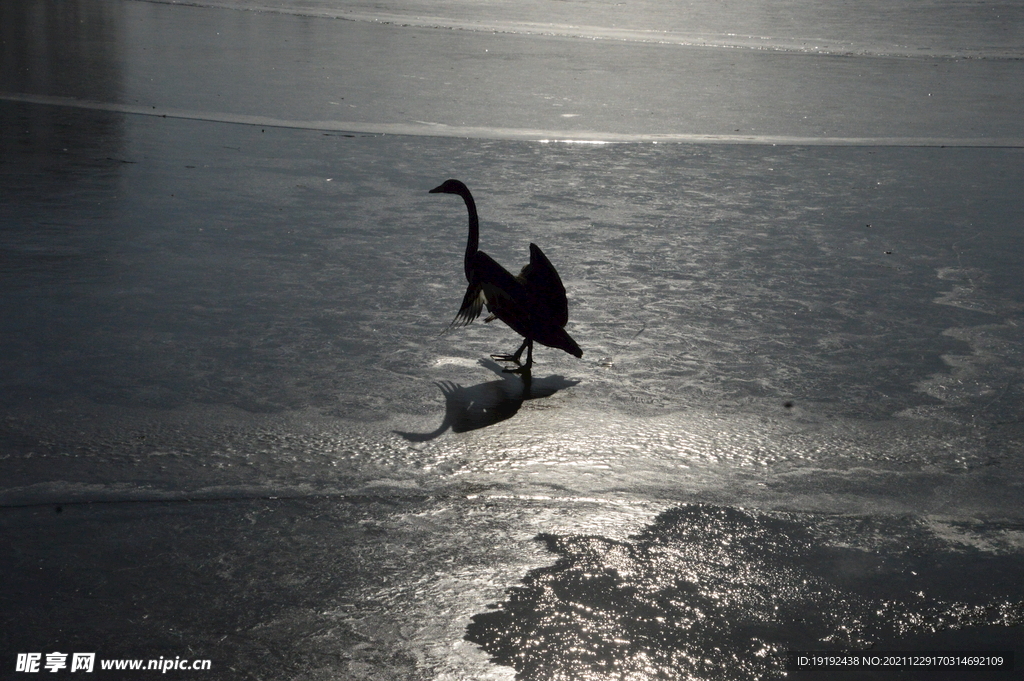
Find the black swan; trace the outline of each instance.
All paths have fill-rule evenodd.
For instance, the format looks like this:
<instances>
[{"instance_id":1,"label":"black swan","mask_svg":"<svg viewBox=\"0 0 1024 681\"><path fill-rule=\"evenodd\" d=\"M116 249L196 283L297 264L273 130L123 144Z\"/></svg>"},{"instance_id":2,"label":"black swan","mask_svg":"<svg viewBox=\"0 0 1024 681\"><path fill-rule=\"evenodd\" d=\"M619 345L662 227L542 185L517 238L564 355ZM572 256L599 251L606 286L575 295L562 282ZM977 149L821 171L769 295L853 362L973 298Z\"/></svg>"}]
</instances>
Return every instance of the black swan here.
<instances>
[{"instance_id":1,"label":"black swan","mask_svg":"<svg viewBox=\"0 0 1024 681\"><path fill-rule=\"evenodd\" d=\"M568 319L568 307L565 289L556 270L537 245L530 243L530 261L516 277L479 249L479 221L474 200L468 188L460 180L450 179L429 192L456 194L464 199L469 215L469 233L464 263L466 277L469 284L459 312L449 327L468 325L479 316L485 303L490 314L484 321L489 322L497 318L524 337L524 342L515 353L508 355L491 355L492 359L516 363L519 368L504 370L515 373L528 373L532 365L532 350L534 341L546 346L561 349L576 357L582 357L582 350L564 329ZM521 364L520 358L525 348L527 355L525 364Z\"/></svg>"}]
</instances>

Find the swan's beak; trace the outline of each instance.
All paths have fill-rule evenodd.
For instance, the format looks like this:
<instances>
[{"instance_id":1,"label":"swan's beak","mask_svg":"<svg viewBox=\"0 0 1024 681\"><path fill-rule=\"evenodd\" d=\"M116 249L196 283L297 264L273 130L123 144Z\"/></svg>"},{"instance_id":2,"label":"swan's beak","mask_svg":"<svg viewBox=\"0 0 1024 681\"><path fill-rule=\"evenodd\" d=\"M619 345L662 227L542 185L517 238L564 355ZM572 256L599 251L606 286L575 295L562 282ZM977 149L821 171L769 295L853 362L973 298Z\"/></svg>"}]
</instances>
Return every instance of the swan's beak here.
<instances>
[{"instance_id":1,"label":"swan's beak","mask_svg":"<svg viewBox=\"0 0 1024 681\"><path fill-rule=\"evenodd\" d=\"M430 192L427 193L441 193L443 190L443 185L434 188L428 191Z\"/></svg>"}]
</instances>

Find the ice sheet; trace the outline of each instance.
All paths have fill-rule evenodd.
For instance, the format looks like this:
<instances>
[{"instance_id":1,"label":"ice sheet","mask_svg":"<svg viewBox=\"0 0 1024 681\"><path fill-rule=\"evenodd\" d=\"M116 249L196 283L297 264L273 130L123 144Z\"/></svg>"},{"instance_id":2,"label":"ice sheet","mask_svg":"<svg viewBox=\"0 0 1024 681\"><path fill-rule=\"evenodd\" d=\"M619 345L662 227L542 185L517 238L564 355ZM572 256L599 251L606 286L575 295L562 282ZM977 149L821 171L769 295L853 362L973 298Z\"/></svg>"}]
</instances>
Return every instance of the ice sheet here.
<instances>
[{"instance_id":1,"label":"ice sheet","mask_svg":"<svg viewBox=\"0 0 1024 681\"><path fill-rule=\"evenodd\" d=\"M102 658L211 658L217 678L595 679L664 677L712 679L781 678L778 656L788 647L1008 648L1021 655L1022 370L1021 149L1020 100L1017 5L921 3L886 9L868 3L692 6L580 3L223 5L5 2L0 139L0 562L5 568L0 653L96 651ZM582 360L542 347L529 386L485 359L520 342L496 322L441 335L460 303L466 218L460 201L425 192L452 175L468 182L482 211L481 248L515 271L536 241L558 267L570 295L570 331L586 351ZM478 87L462 100L438 85L443 64Z\"/></svg>"},{"instance_id":2,"label":"ice sheet","mask_svg":"<svg viewBox=\"0 0 1024 681\"><path fill-rule=\"evenodd\" d=\"M389 20L392 12L420 16L418 5L351 6L347 4L276 5L230 4L202 6L139 2L75 4L82 28L65 36L58 6L19 1L5 4L5 25L29 24L37 30L11 34L0 92L69 99L159 115L380 132L485 137L566 137L613 140L655 138L774 142L862 140L893 143L1022 145L1019 110L1024 109L1024 61L1020 46L1019 5L918 3L892 10L864 2L838 12L821 3L805 2L770 8L717 3L680 10L673 4L646 3L642 8L573 2L542 5L449 3L432 6L426 21ZM731 42L701 48L694 39L652 43L641 36L597 38L624 23L631 30L708 30L713 36L748 35L764 49L744 49ZM551 12L561 13L556 22L585 25L587 31L524 33L516 16ZM827 26L840 34L851 33L859 47L842 47L839 53L815 52L803 40L821 35ZM450 18L485 16L499 23L480 30L455 30ZM357 12L359 22L324 18ZM764 24L764 32L754 32L750 22Z\"/></svg>"}]
</instances>

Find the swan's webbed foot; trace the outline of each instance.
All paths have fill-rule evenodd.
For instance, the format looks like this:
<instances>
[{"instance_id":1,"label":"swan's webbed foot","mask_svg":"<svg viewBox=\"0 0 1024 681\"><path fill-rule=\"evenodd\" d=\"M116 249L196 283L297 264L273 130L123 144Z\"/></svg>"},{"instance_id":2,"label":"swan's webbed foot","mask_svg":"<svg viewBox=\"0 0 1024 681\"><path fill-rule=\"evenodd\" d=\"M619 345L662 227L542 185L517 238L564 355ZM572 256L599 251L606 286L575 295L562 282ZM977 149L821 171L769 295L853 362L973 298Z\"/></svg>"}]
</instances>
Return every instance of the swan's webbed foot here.
<instances>
[{"instance_id":1,"label":"swan's webbed foot","mask_svg":"<svg viewBox=\"0 0 1024 681\"><path fill-rule=\"evenodd\" d=\"M520 354L519 353L515 354L491 354L490 356L492 360L499 361L515 362L517 365L522 363L519 360Z\"/></svg>"},{"instance_id":2,"label":"swan's webbed foot","mask_svg":"<svg viewBox=\"0 0 1024 681\"><path fill-rule=\"evenodd\" d=\"M517 368L504 368L503 373L517 373L523 375L529 375L532 364L532 342L527 338L516 352L510 355L506 354L492 354L491 358L496 361L501 361L512 362L516 364ZM524 350L527 350L527 359L525 364L520 363L520 358Z\"/></svg>"},{"instance_id":3,"label":"swan's webbed foot","mask_svg":"<svg viewBox=\"0 0 1024 681\"><path fill-rule=\"evenodd\" d=\"M524 371L529 371L529 366L523 366L520 361L521 351L514 354L493 354L489 356L495 361L512 362L518 366L502 368L504 373L520 373Z\"/></svg>"}]
</instances>

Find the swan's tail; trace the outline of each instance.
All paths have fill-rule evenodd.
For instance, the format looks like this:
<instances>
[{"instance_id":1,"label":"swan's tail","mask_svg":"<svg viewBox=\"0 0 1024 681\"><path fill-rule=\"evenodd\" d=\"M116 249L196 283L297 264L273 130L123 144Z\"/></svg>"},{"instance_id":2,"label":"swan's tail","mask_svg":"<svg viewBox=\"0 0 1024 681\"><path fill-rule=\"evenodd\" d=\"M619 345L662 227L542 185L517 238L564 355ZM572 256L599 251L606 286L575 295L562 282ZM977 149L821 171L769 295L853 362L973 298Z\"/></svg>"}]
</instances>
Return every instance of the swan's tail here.
<instances>
[{"instance_id":1,"label":"swan's tail","mask_svg":"<svg viewBox=\"0 0 1024 681\"><path fill-rule=\"evenodd\" d=\"M582 358L583 352L573 338L561 327L545 327L541 332L535 335L533 340L543 345L554 348L560 349L578 358Z\"/></svg>"}]
</instances>

